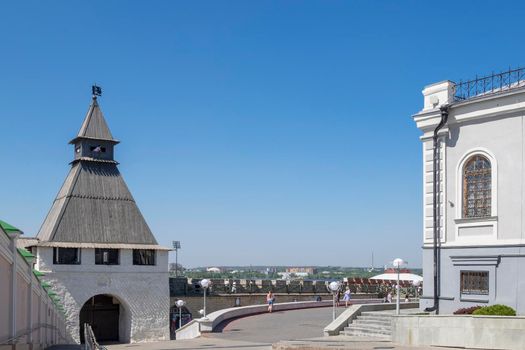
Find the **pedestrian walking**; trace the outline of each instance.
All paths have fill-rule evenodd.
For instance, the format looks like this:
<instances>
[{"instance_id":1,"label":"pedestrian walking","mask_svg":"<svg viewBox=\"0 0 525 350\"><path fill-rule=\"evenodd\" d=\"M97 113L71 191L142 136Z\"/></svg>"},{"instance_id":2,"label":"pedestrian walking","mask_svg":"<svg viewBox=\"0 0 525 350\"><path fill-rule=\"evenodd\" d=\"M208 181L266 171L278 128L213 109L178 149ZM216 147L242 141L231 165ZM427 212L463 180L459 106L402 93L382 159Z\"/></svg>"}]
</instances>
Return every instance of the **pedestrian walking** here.
<instances>
[{"instance_id":1,"label":"pedestrian walking","mask_svg":"<svg viewBox=\"0 0 525 350\"><path fill-rule=\"evenodd\" d=\"M347 287L344 294L343 299L344 302L345 300L345 307L347 308L349 303L351 299L351 292L349 288L350 287Z\"/></svg>"},{"instance_id":2,"label":"pedestrian walking","mask_svg":"<svg viewBox=\"0 0 525 350\"><path fill-rule=\"evenodd\" d=\"M273 310L273 306L275 299L275 297L271 290L269 291L266 296L266 300L268 305L268 311L270 314Z\"/></svg>"}]
</instances>

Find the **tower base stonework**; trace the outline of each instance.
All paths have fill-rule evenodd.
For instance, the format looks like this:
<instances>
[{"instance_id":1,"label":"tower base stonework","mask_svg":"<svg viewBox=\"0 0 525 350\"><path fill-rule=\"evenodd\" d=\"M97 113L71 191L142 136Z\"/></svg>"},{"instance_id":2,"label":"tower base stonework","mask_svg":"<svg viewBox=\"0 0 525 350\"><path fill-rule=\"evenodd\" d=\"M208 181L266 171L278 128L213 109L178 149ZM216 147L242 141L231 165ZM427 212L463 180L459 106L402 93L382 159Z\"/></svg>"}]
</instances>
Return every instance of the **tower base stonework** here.
<instances>
[{"instance_id":1,"label":"tower base stonework","mask_svg":"<svg viewBox=\"0 0 525 350\"><path fill-rule=\"evenodd\" d=\"M159 272L150 271L141 274L131 263L131 250L121 250L122 264L117 266L100 266L112 271L101 272L99 267L94 267L78 273L75 266L68 268L65 264L52 271L47 268L53 266L46 263L48 258L53 256L52 248L39 247L40 263L39 270L46 273L45 279L52 285L55 292L63 297L66 314L68 332L76 342L80 344L80 313L82 308L93 297L99 295L105 295L113 297L120 307L118 323L118 342L125 343L130 343L169 340L169 277L167 271L160 271L167 265L168 251L158 254L158 265L153 267ZM94 249L83 249L85 259L93 254Z\"/></svg>"}]
</instances>

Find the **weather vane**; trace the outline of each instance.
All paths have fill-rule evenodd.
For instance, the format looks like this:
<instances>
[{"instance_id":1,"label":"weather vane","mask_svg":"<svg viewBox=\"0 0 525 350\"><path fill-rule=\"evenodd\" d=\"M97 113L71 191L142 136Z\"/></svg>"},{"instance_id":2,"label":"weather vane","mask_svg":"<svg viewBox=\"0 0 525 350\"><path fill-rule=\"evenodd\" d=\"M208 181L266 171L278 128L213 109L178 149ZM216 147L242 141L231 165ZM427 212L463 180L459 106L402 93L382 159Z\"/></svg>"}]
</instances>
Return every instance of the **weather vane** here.
<instances>
[{"instance_id":1,"label":"weather vane","mask_svg":"<svg viewBox=\"0 0 525 350\"><path fill-rule=\"evenodd\" d=\"M100 96L102 95L102 91L101 87L100 87L96 85L92 85L92 93L93 97Z\"/></svg>"}]
</instances>

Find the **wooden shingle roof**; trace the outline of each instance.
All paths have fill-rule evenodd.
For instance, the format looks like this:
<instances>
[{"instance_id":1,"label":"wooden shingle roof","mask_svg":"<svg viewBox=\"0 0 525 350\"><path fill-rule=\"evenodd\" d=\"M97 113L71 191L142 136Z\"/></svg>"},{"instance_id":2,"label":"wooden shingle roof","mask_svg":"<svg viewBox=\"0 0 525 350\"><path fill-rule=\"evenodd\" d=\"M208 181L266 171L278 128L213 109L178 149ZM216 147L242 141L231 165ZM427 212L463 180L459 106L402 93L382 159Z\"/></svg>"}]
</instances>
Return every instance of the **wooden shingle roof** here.
<instances>
[{"instance_id":1,"label":"wooden shingle roof","mask_svg":"<svg viewBox=\"0 0 525 350\"><path fill-rule=\"evenodd\" d=\"M122 176L117 167L117 162L100 162L80 159L72 163L72 167L37 235L39 242L60 242L83 243L159 245L156 240L141 213ZM108 128L98 104L94 98L78 137L86 137L103 140L114 140Z\"/></svg>"},{"instance_id":2,"label":"wooden shingle roof","mask_svg":"<svg viewBox=\"0 0 525 350\"><path fill-rule=\"evenodd\" d=\"M112 141L116 143L120 142L114 139L105 119L96 98L93 99L83 123L75 139L74 139L69 143L75 143L78 139L82 138Z\"/></svg>"}]
</instances>

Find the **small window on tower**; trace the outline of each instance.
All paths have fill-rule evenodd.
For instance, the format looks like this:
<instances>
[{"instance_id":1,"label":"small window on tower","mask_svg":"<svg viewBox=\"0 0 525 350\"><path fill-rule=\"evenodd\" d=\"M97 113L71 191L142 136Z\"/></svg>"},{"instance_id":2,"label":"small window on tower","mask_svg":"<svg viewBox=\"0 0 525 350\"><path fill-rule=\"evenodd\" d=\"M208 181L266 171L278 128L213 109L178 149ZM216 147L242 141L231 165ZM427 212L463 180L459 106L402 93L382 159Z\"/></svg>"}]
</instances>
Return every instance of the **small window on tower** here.
<instances>
[{"instance_id":1,"label":"small window on tower","mask_svg":"<svg viewBox=\"0 0 525 350\"><path fill-rule=\"evenodd\" d=\"M53 251L53 258L54 264L80 264L80 248L59 248L55 247Z\"/></svg>"},{"instance_id":2,"label":"small window on tower","mask_svg":"<svg viewBox=\"0 0 525 350\"><path fill-rule=\"evenodd\" d=\"M95 248L95 264L100 265L98 264L111 265L118 265L119 263L119 250L117 249Z\"/></svg>"},{"instance_id":3,"label":"small window on tower","mask_svg":"<svg viewBox=\"0 0 525 350\"><path fill-rule=\"evenodd\" d=\"M96 153L104 153L106 152L106 148L99 145L100 146L90 146L90 151Z\"/></svg>"},{"instance_id":4,"label":"small window on tower","mask_svg":"<svg viewBox=\"0 0 525 350\"><path fill-rule=\"evenodd\" d=\"M155 250L145 249L134 249L133 252L133 265L155 265Z\"/></svg>"},{"instance_id":5,"label":"small window on tower","mask_svg":"<svg viewBox=\"0 0 525 350\"><path fill-rule=\"evenodd\" d=\"M80 153L80 149L81 151L80 146L78 146L75 148L75 152L78 153Z\"/></svg>"}]
</instances>

